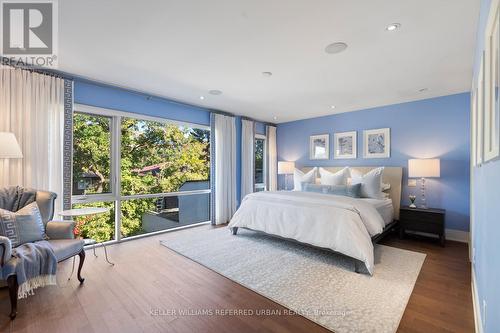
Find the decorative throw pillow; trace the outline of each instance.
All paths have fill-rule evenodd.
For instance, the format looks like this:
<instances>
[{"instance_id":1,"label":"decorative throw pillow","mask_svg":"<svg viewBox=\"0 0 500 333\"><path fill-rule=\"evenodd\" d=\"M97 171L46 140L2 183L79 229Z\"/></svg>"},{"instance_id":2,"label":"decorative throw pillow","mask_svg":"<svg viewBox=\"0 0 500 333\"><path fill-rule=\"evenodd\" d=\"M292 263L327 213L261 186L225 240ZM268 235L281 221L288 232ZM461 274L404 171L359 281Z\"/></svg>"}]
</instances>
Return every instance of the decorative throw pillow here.
<instances>
[{"instance_id":1,"label":"decorative throw pillow","mask_svg":"<svg viewBox=\"0 0 500 333\"><path fill-rule=\"evenodd\" d=\"M327 194L346 196L356 198L361 198L361 184L349 185L322 185L306 183L302 184L303 191L307 192L311 192Z\"/></svg>"},{"instance_id":2,"label":"decorative throw pillow","mask_svg":"<svg viewBox=\"0 0 500 333\"><path fill-rule=\"evenodd\" d=\"M301 191L302 189L302 183L309 183L313 184L315 181L315 177L317 169L316 167L309 171L309 172L305 173L297 169L294 169L294 191Z\"/></svg>"},{"instance_id":3,"label":"decorative throw pillow","mask_svg":"<svg viewBox=\"0 0 500 333\"><path fill-rule=\"evenodd\" d=\"M385 167L380 167L372 170L365 174L362 173L355 169L350 169L351 181L351 185L357 184L361 184L361 197L379 199L383 199L382 190L382 175Z\"/></svg>"},{"instance_id":4,"label":"decorative throw pillow","mask_svg":"<svg viewBox=\"0 0 500 333\"><path fill-rule=\"evenodd\" d=\"M4 209L0 209L0 235L7 237L11 240L13 248L25 243L43 240L45 237L44 227L41 214L38 207L37 203L34 202L22 208L16 212L12 212Z\"/></svg>"},{"instance_id":5,"label":"decorative throw pillow","mask_svg":"<svg viewBox=\"0 0 500 333\"><path fill-rule=\"evenodd\" d=\"M349 169L350 168L346 167L341 170L337 172L333 173L325 169L320 167L319 169L320 177L320 181L322 185L346 185L347 183L347 179L349 176Z\"/></svg>"},{"instance_id":6,"label":"decorative throw pillow","mask_svg":"<svg viewBox=\"0 0 500 333\"><path fill-rule=\"evenodd\" d=\"M361 198L361 184L355 184L353 185L343 185L331 186L331 194L341 195L348 196L354 198Z\"/></svg>"}]
</instances>

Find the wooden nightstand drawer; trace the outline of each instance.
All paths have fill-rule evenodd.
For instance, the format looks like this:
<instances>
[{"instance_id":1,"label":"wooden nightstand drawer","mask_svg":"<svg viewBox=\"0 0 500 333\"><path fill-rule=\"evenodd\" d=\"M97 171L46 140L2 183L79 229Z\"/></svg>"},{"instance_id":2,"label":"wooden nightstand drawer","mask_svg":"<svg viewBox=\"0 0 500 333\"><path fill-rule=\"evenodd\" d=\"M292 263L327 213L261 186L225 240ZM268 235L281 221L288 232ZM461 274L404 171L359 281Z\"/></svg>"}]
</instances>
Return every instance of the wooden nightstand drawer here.
<instances>
[{"instance_id":1,"label":"wooden nightstand drawer","mask_svg":"<svg viewBox=\"0 0 500 333\"><path fill-rule=\"evenodd\" d=\"M401 220L400 223L402 227L406 230L410 230L429 233L438 234L442 234L444 231L444 225L442 224L431 222L426 221L408 220Z\"/></svg>"},{"instance_id":2,"label":"wooden nightstand drawer","mask_svg":"<svg viewBox=\"0 0 500 333\"><path fill-rule=\"evenodd\" d=\"M406 230L411 231L433 234L438 235L443 246L445 241L445 210L439 209L412 209L408 207L402 207L400 211L400 236L403 237Z\"/></svg>"},{"instance_id":3,"label":"wooden nightstand drawer","mask_svg":"<svg viewBox=\"0 0 500 333\"><path fill-rule=\"evenodd\" d=\"M425 223L438 224L444 224L444 214L429 212L415 211L415 212L407 210L401 210L400 216L400 220L402 221L409 222L413 221Z\"/></svg>"}]
</instances>

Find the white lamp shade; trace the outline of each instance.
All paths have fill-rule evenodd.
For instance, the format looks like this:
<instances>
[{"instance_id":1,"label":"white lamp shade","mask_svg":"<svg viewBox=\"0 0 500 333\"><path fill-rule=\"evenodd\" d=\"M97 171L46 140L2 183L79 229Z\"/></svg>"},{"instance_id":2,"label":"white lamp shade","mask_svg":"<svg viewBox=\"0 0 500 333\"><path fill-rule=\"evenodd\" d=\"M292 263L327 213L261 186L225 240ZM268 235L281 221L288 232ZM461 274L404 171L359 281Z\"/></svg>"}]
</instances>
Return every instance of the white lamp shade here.
<instances>
[{"instance_id":1,"label":"white lamp shade","mask_svg":"<svg viewBox=\"0 0 500 333\"><path fill-rule=\"evenodd\" d=\"M295 164L294 162L283 161L279 161L278 164L278 174L294 174Z\"/></svg>"},{"instance_id":2,"label":"white lamp shade","mask_svg":"<svg viewBox=\"0 0 500 333\"><path fill-rule=\"evenodd\" d=\"M408 168L409 178L427 178L440 177L440 159L409 159L408 164Z\"/></svg>"},{"instance_id":3,"label":"white lamp shade","mask_svg":"<svg viewBox=\"0 0 500 333\"><path fill-rule=\"evenodd\" d=\"M22 158L23 156L19 145L16 139L14 134L9 132L0 132L0 159Z\"/></svg>"}]
</instances>

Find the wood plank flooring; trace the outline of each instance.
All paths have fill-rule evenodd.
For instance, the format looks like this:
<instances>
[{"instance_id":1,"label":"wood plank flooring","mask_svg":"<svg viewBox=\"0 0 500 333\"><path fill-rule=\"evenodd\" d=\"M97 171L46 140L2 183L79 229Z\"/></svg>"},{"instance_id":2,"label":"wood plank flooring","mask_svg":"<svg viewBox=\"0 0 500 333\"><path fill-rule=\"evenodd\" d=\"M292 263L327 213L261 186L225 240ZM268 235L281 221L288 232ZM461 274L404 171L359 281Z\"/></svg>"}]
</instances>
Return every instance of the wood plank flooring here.
<instances>
[{"instance_id":1,"label":"wood plank flooring","mask_svg":"<svg viewBox=\"0 0 500 333\"><path fill-rule=\"evenodd\" d=\"M97 332L283 332L330 332L320 326L298 315L225 315L215 312L216 308L234 311L243 309L275 311L285 311L283 307L188 259L158 244L163 235L158 235L126 242L108 247L109 257L117 264L113 268L104 261L102 249L97 249L98 258L94 257L91 250L87 251L87 256L82 275L87 279L81 287L74 276L68 283L67 278L71 270L71 260L60 264L58 272L59 285L38 289L35 295L19 302L19 313L16 320L10 321L7 316L9 309L7 289L0 289L0 332ZM427 253L427 257L401 322L398 332L474 332L470 279L470 269L466 244L450 242L443 248L431 241L408 239L400 240L391 234L383 243L387 245ZM174 309L188 309L212 311L201 315L172 313Z\"/></svg>"}]
</instances>

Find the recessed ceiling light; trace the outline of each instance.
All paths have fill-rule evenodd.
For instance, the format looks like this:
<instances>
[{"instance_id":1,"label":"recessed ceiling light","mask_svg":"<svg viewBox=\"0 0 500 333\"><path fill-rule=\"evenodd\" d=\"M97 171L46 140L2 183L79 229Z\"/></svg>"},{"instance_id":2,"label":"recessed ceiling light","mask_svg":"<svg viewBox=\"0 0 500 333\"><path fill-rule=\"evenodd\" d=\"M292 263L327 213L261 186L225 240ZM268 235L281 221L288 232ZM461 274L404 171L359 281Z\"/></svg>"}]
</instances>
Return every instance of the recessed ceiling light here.
<instances>
[{"instance_id":1,"label":"recessed ceiling light","mask_svg":"<svg viewBox=\"0 0 500 333\"><path fill-rule=\"evenodd\" d=\"M209 90L209 94L214 95L221 95L222 93L222 91L220 90Z\"/></svg>"},{"instance_id":2,"label":"recessed ceiling light","mask_svg":"<svg viewBox=\"0 0 500 333\"><path fill-rule=\"evenodd\" d=\"M204 100L206 98L203 96L198 97L201 99L199 100Z\"/></svg>"},{"instance_id":3,"label":"recessed ceiling light","mask_svg":"<svg viewBox=\"0 0 500 333\"><path fill-rule=\"evenodd\" d=\"M331 105L330 107L331 109L335 109L337 107L335 105Z\"/></svg>"},{"instance_id":4,"label":"recessed ceiling light","mask_svg":"<svg viewBox=\"0 0 500 333\"><path fill-rule=\"evenodd\" d=\"M330 44L325 47L325 52L329 54L336 54L342 52L347 49L348 45L346 43L342 42L336 42L331 44Z\"/></svg>"},{"instance_id":5,"label":"recessed ceiling light","mask_svg":"<svg viewBox=\"0 0 500 333\"><path fill-rule=\"evenodd\" d=\"M278 118L279 117L275 116L274 115L273 120L277 120Z\"/></svg>"},{"instance_id":6,"label":"recessed ceiling light","mask_svg":"<svg viewBox=\"0 0 500 333\"><path fill-rule=\"evenodd\" d=\"M428 91L428 88L422 88L417 91L421 92L425 92Z\"/></svg>"},{"instance_id":7,"label":"recessed ceiling light","mask_svg":"<svg viewBox=\"0 0 500 333\"><path fill-rule=\"evenodd\" d=\"M273 75L273 73L268 71L264 71L263 73L262 71L262 75L266 77L269 77Z\"/></svg>"},{"instance_id":8,"label":"recessed ceiling light","mask_svg":"<svg viewBox=\"0 0 500 333\"><path fill-rule=\"evenodd\" d=\"M387 31L393 31L398 29L402 26L401 25L400 23L393 23L389 25L386 28Z\"/></svg>"}]
</instances>

